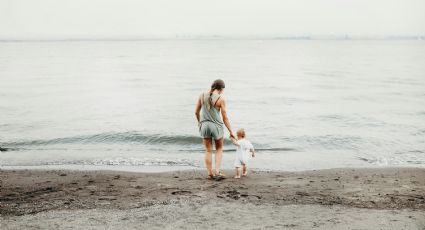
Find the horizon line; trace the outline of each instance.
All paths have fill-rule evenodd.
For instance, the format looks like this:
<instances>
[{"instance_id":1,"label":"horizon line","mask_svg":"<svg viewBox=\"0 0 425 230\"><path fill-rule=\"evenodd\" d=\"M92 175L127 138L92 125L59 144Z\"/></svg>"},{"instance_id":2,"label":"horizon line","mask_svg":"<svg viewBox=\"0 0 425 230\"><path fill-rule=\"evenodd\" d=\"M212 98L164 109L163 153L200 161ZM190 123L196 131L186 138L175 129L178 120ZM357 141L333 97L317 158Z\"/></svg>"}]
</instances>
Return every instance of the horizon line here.
<instances>
[{"instance_id":1,"label":"horizon line","mask_svg":"<svg viewBox=\"0 0 425 230\"><path fill-rule=\"evenodd\" d=\"M254 36L246 35L237 36L215 35L178 35L174 36L152 36L130 37L125 37L119 38L119 37L89 38L80 37L72 38L0 38L0 42L40 42L47 41L45 42L54 41L133 41L156 40L425 40L425 35L387 35L379 36L345 35L311 35L277 36Z\"/></svg>"}]
</instances>

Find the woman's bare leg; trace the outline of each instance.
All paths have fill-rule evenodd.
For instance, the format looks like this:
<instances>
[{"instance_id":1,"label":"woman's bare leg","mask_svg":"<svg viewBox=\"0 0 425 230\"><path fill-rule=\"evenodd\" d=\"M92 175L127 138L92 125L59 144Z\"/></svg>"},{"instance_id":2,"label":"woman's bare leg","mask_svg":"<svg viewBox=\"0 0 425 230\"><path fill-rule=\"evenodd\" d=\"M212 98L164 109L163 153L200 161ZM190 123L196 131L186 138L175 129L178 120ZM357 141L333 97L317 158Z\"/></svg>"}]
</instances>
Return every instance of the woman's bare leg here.
<instances>
[{"instance_id":1,"label":"woman's bare leg","mask_svg":"<svg viewBox=\"0 0 425 230\"><path fill-rule=\"evenodd\" d=\"M247 169L246 164L243 164L243 171L242 176L247 176Z\"/></svg>"},{"instance_id":2,"label":"woman's bare leg","mask_svg":"<svg viewBox=\"0 0 425 230\"><path fill-rule=\"evenodd\" d=\"M203 141L203 143L205 147L205 165L207 169L208 175L211 176L213 175L212 166L212 139L210 138L204 138Z\"/></svg>"},{"instance_id":3,"label":"woman's bare leg","mask_svg":"<svg viewBox=\"0 0 425 230\"><path fill-rule=\"evenodd\" d=\"M220 174L221 163L222 159L222 154L224 138L222 138L218 140L215 140L215 150L216 148L215 157L215 170L217 175Z\"/></svg>"}]
</instances>

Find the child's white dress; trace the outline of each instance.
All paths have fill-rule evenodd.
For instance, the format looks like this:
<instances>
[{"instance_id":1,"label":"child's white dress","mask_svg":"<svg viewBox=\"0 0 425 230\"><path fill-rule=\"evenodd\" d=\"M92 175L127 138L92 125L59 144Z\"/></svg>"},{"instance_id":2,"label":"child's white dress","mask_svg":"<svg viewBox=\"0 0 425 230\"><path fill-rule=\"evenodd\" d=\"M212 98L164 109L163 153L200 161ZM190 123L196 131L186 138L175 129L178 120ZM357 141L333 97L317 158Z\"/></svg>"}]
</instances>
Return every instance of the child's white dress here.
<instances>
[{"instance_id":1,"label":"child's white dress","mask_svg":"<svg viewBox=\"0 0 425 230\"><path fill-rule=\"evenodd\" d=\"M245 139L241 139L243 140L238 140L237 143L240 146L237 146L236 154L236 158L234 164L235 167L242 167L243 164L247 165L248 162L250 157L250 151L251 149L254 150L254 148L250 141L249 141Z\"/></svg>"}]
</instances>

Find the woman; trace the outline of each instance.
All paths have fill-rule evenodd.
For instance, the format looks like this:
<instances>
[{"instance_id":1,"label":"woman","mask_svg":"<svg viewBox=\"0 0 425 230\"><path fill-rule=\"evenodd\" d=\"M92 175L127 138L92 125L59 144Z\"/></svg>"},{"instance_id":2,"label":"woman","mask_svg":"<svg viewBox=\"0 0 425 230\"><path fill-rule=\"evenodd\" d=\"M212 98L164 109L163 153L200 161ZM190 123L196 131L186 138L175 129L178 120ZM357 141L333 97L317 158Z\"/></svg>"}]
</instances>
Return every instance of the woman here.
<instances>
[{"instance_id":1,"label":"woman","mask_svg":"<svg viewBox=\"0 0 425 230\"><path fill-rule=\"evenodd\" d=\"M208 173L208 178L211 179L215 176L225 177L225 175L220 171L220 167L222 158L222 151L224 139L223 123L229 131L230 136L234 137L227 114L225 101L222 95L225 87L224 81L220 79L216 79L213 83L209 92L203 93L198 97L195 113L199 128L200 134L203 139L203 143L205 147L206 154L205 155L205 163ZM213 140L216 148L215 161L215 172L213 172L212 165L212 150Z\"/></svg>"}]
</instances>

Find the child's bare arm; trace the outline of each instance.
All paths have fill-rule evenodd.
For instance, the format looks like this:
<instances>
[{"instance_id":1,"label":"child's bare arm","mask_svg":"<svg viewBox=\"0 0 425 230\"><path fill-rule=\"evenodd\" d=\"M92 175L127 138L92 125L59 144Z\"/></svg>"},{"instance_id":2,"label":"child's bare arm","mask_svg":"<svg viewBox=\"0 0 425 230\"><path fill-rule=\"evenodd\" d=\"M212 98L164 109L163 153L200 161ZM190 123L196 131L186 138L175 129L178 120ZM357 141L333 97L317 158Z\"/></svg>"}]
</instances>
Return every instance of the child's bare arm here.
<instances>
[{"instance_id":1,"label":"child's bare arm","mask_svg":"<svg viewBox=\"0 0 425 230\"><path fill-rule=\"evenodd\" d=\"M239 146L239 144L238 144L236 139L234 137L230 136L230 139L233 144L237 146Z\"/></svg>"}]
</instances>

